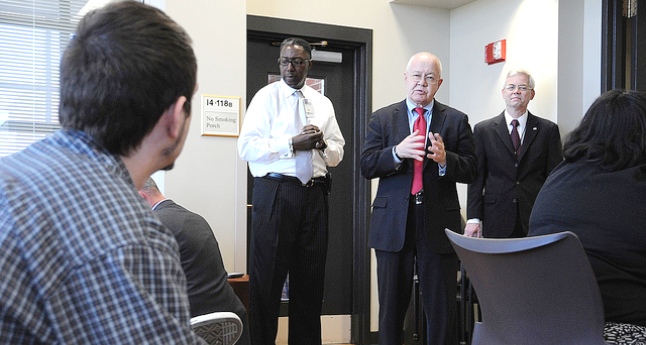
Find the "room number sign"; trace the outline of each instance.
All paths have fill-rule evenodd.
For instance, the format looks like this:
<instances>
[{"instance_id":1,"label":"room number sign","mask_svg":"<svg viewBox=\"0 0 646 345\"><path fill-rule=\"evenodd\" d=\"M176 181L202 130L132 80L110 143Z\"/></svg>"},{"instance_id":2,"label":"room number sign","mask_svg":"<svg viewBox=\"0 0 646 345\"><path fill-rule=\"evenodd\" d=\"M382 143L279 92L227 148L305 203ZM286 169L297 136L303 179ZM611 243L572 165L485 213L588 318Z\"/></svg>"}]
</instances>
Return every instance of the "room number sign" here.
<instances>
[{"instance_id":1,"label":"room number sign","mask_svg":"<svg viewBox=\"0 0 646 345\"><path fill-rule=\"evenodd\" d=\"M241 107L240 103L241 97L210 95L203 94L201 97L201 112L202 136L238 136L240 128L240 115Z\"/></svg>"}]
</instances>

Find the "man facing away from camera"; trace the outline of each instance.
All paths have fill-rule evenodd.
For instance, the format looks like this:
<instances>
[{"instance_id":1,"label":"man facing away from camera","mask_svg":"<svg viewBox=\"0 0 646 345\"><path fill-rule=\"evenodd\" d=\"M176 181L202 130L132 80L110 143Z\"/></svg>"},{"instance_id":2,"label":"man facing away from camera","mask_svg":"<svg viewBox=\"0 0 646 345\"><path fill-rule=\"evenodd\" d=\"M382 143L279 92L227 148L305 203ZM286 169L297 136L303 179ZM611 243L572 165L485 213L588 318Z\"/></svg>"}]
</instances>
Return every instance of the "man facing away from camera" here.
<instances>
[{"instance_id":1,"label":"man facing away from camera","mask_svg":"<svg viewBox=\"0 0 646 345\"><path fill-rule=\"evenodd\" d=\"M196 89L197 64L189 36L179 25L158 9L135 1L123 1L89 13L82 19L61 60L59 120L63 129L0 161L0 271L4 274L0 284L0 342L14 344L189 344L204 343L189 327L190 315L186 284L177 245L172 233L156 218L137 192L151 174L160 169L170 169L182 150L190 124L191 99Z\"/></svg>"}]
</instances>

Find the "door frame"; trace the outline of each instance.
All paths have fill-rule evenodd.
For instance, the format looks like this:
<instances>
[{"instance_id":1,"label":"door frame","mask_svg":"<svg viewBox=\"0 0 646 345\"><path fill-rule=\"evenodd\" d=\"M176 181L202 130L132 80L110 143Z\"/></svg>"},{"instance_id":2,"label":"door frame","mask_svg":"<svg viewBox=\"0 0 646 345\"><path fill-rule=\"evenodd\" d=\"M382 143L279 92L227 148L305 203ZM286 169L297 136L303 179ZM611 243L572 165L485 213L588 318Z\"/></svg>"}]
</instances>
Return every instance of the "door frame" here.
<instances>
[{"instance_id":1,"label":"door frame","mask_svg":"<svg viewBox=\"0 0 646 345\"><path fill-rule=\"evenodd\" d=\"M646 6L636 6L636 14L630 18L625 17L623 13L623 7L625 0L602 0L602 60L601 83L602 93L615 88L646 91L646 45L637 44L646 37Z\"/></svg>"},{"instance_id":2,"label":"door frame","mask_svg":"<svg viewBox=\"0 0 646 345\"><path fill-rule=\"evenodd\" d=\"M288 36L296 36L307 40L322 37L336 45L341 45L354 51L354 102L353 118L355 131L354 136L354 152L345 152L344 160L349 160L352 165L352 175L354 188L353 195L355 201L352 206L353 230L352 310L351 319L351 341L355 344L371 344L370 319L370 283L371 279L370 260L370 250L367 245L371 195L371 181L362 177L360 171L360 155L371 111L372 99L372 30L260 16L247 15L247 36L264 37L272 39Z\"/></svg>"}]
</instances>

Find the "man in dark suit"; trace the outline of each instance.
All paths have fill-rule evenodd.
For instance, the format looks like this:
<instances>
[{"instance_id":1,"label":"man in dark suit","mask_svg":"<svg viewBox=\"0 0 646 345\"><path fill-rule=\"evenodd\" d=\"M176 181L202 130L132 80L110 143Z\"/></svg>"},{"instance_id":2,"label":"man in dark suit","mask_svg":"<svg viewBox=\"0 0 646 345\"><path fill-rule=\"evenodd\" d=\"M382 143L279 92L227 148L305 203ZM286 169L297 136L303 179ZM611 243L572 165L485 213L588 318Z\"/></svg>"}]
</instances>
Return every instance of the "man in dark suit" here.
<instances>
[{"instance_id":1,"label":"man in dark suit","mask_svg":"<svg viewBox=\"0 0 646 345\"><path fill-rule=\"evenodd\" d=\"M233 312L240 317L243 324L243 332L237 344L244 345L250 344L247 316L245 307L228 282L228 274L224 266L218 243L209 224L203 217L182 207L170 199L165 198L152 178L149 178L138 192L150 206L155 214L173 234L179 246L181 265L187 279L187 286L191 316L194 317L215 312Z\"/></svg>"},{"instance_id":2,"label":"man in dark suit","mask_svg":"<svg viewBox=\"0 0 646 345\"><path fill-rule=\"evenodd\" d=\"M408 94L405 100L377 110L371 117L361 158L361 172L366 179L379 178L379 186L374 202L368 245L376 250L379 297L379 344L401 344L403 340L403 325L411 295L415 265L418 273L426 321L426 344L457 344L456 301L456 274L458 267L457 258L444 232L445 227L458 232L462 227L456 182L471 183L476 175L476 160L471 128L466 114L435 101L434 96L442 83L440 61L435 55L424 52L413 55L403 75ZM415 165L419 165L420 177L418 181Z\"/></svg>"},{"instance_id":3,"label":"man in dark suit","mask_svg":"<svg viewBox=\"0 0 646 345\"><path fill-rule=\"evenodd\" d=\"M528 103L535 97L534 80L529 72L522 70L513 70L508 73L502 91L502 96L506 103L506 109L500 115L478 123L474 129L474 138L478 163L478 177L468 188L467 224L464 232L465 236L480 237L503 238L523 237L527 235L530 215L535 200L543 184L552 170L562 161L562 146L558 126L551 121L535 116L527 110ZM514 147L514 135L518 138L518 148Z\"/></svg>"}]
</instances>

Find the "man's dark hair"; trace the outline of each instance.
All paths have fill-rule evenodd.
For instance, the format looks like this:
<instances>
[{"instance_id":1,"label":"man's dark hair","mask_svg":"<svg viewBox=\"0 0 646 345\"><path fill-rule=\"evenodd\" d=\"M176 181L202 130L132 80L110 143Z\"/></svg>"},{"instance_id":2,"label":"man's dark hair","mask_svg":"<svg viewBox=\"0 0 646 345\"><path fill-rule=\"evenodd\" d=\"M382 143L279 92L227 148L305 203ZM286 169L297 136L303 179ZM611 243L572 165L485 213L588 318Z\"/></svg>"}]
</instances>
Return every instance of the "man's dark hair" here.
<instances>
[{"instance_id":1,"label":"man's dark hair","mask_svg":"<svg viewBox=\"0 0 646 345\"><path fill-rule=\"evenodd\" d=\"M589 108L578 127L567 138L564 143L564 156L566 161L571 162L581 159L599 166L606 171L618 171L646 163L646 93L637 91L611 90L601 95Z\"/></svg>"},{"instance_id":2,"label":"man's dark hair","mask_svg":"<svg viewBox=\"0 0 646 345\"><path fill-rule=\"evenodd\" d=\"M190 116L190 104L196 85L197 65L190 38L182 28L159 9L134 1L124 1L110 4L87 14L78 25L77 31L65 50L60 67L61 82L60 93L59 119L63 128L83 130L109 152L114 154L127 155L138 147L143 139L152 129L166 110L181 96L188 98L184 110Z\"/></svg>"},{"instance_id":3,"label":"man's dark hair","mask_svg":"<svg viewBox=\"0 0 646 345\"><path fill-rule=\"evenodd\" d=\"M300 38L294 37L290 37L282 41L280 49L282 53L282 51L285 46L292 45L297 45L303 47L303 49L307 54L309 59L310 58L311 60L311 47L309 43L305 40Z\"/></svg>"}]
</instances>

